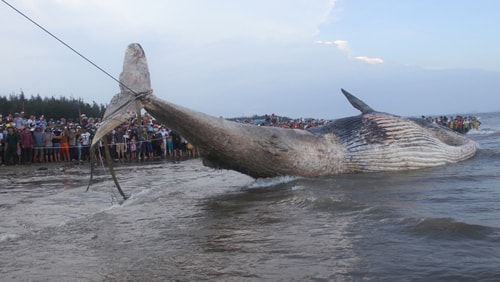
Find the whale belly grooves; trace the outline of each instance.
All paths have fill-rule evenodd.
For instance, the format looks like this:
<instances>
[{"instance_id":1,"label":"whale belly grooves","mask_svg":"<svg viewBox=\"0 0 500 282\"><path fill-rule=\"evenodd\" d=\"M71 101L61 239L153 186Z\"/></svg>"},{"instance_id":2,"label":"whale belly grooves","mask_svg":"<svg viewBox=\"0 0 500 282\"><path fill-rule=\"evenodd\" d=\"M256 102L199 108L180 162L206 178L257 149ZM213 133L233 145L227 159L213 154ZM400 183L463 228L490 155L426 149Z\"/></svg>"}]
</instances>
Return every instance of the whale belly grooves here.
<instances>
[{"instance_id":1,"label":"whale belly grooves","mask_svg":"<svg viewBox=\"0 0 500 282\"><path fill-rule=\"evenodd\" d=\"M315 129L316 132L324 132L331 131L338 137L339 143L344 145L347 150L346 159L348 171L357 172L398 171L438 166L465 160L474 156L477 149L475 142L460 134L446 128L431 124L426 121L421 122L416 120L378 112L373 112L366 114L340 119L329 124L324 128Z\"/></svg>"}]
</instances>

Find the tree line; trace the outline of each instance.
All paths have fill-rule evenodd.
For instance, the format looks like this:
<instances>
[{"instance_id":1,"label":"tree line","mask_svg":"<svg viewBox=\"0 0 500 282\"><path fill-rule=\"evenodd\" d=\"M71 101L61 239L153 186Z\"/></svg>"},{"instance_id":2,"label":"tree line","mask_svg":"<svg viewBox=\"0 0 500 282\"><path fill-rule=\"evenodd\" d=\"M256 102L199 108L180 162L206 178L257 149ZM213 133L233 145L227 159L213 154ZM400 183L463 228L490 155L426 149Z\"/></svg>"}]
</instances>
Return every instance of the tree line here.
<instances>
[{"instance_id":1,"label":"tree line","mask_svg":"<svg viewBox=\"0 0 500 282\"><path fill-rule=\"evenodd\" d=\"M84 102L82 98L77 99L64 97L62 96L56 99L53 95L51 98L45 97L43 98L38 94L27 99L21 90L21 94L11 94L7 96L0 96L0 114L5 115L23 112L27 115L35 115L37 118L43 115L47 118L53 118L56 120L63 118L70 120L78 121L81 114L85 114L90 117L102 117L106 108L106 106L102 104L97 104L94 100L91 104Z\"/></svg>"}]
</instances>

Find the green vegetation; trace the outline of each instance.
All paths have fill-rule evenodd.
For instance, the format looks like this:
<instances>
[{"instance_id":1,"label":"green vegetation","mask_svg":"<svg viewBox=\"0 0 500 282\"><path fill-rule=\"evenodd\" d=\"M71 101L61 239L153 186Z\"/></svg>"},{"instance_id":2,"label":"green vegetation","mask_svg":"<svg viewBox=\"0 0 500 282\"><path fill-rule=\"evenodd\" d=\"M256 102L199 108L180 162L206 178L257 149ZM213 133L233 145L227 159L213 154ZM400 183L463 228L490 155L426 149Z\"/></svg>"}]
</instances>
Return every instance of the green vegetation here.
<instances>
[{"instance_id":1,"label":"green vegetation","mask_svg":"<svg viewBox=\"0 0 500 282\"><path fill-rule=\"evenodd\" d=\"M9 114L19 113L24 111L26 115L34 115L37 117L43 115L47 118L53 118L57 120L61 118L65 118L68 120L78 120L81 113L85 113L88 117L102 117L107 106L101 104L97 104L94 100L92 104L84 102L82 98L75 99L73 98L60 97L57 99L53 96L50 98L46 97L42 98L39 94L35 97L33 96L27 99L22 91L21 94L11 94L8 96L0 96L0 114L6 115Z\"/></svg>"}]
</instances>

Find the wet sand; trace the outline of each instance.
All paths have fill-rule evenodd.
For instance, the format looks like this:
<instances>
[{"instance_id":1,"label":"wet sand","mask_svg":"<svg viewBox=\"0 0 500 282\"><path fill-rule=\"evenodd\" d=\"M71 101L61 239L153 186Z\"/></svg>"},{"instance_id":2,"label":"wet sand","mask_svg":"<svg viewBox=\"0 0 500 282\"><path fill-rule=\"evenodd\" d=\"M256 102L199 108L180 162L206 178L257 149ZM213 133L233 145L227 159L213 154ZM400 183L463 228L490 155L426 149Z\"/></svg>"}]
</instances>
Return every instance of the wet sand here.
<instances>
[{"instance_id":1,"label":"wet sand","mask_svg":"<svg viewBox=\"0 0 500 282\"><path fill-rule=\"evenodd\" d=\"M43 172L52 173L55 175L59 174L63 174L66 170L71 169L88 169L90 172L91 165L88 161L82 162L72 161L74 162L60 162L38 163L33 163L29 165L0 165L0 176L9 175L28 175L32 173L41 173ZM113 165L117 167L122 166L136 166L153 164L157 163L172 162L174 161L170 159L165 159L160 159L151 160L143 161L114 161ZM103 170L103 165L100 161L95 163L95 168L96 172ZM104 165L107 170L107 165L104 161Z\"/></svg>"},{"instance_id":2,"label":"wet sand","mask_svg":"<svg viewBox=\"0 0 500 282\"><path fill-rule=\"evenodd\" d=\"M28 165L4 165L0 166L0 176L5 175L28 175L35 172L44 172L52 173L56 174L61 173L66 169L80 166L83 167L88 167L90 170L90 163L65 162L61 162L59 163L36 163Z\"/></svg>"}]
</instances>

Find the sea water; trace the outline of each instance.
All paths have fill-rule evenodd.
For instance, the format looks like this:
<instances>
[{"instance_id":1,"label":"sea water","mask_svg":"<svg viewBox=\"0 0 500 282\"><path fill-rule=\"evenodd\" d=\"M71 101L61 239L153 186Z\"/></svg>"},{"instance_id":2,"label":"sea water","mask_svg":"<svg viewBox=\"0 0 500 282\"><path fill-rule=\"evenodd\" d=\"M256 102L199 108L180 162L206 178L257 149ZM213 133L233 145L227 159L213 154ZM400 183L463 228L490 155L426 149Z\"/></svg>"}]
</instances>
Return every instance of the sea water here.
<instances>
[{"instance_id":1,"label":"sea water","mask_svg":"<svg viewBox=\"0 0 500 282\"><path fill-rule=\"evenodd\" d=\"M311 179L290 177L255 180L235 172L205 168L197 158L176 163L170 161L121 164L115 168L122 187L131 198L122 203L109 174L100 167L89 191L85 193L90 173L89 165L33 166L29 169L0 167L0 281L321 281L500 281L500 113L478 114L482 123L480 130L467 134L482 147L475 158L461 163L429 169L394 173L360 174Z\"/></svg>"}]
</instances>

